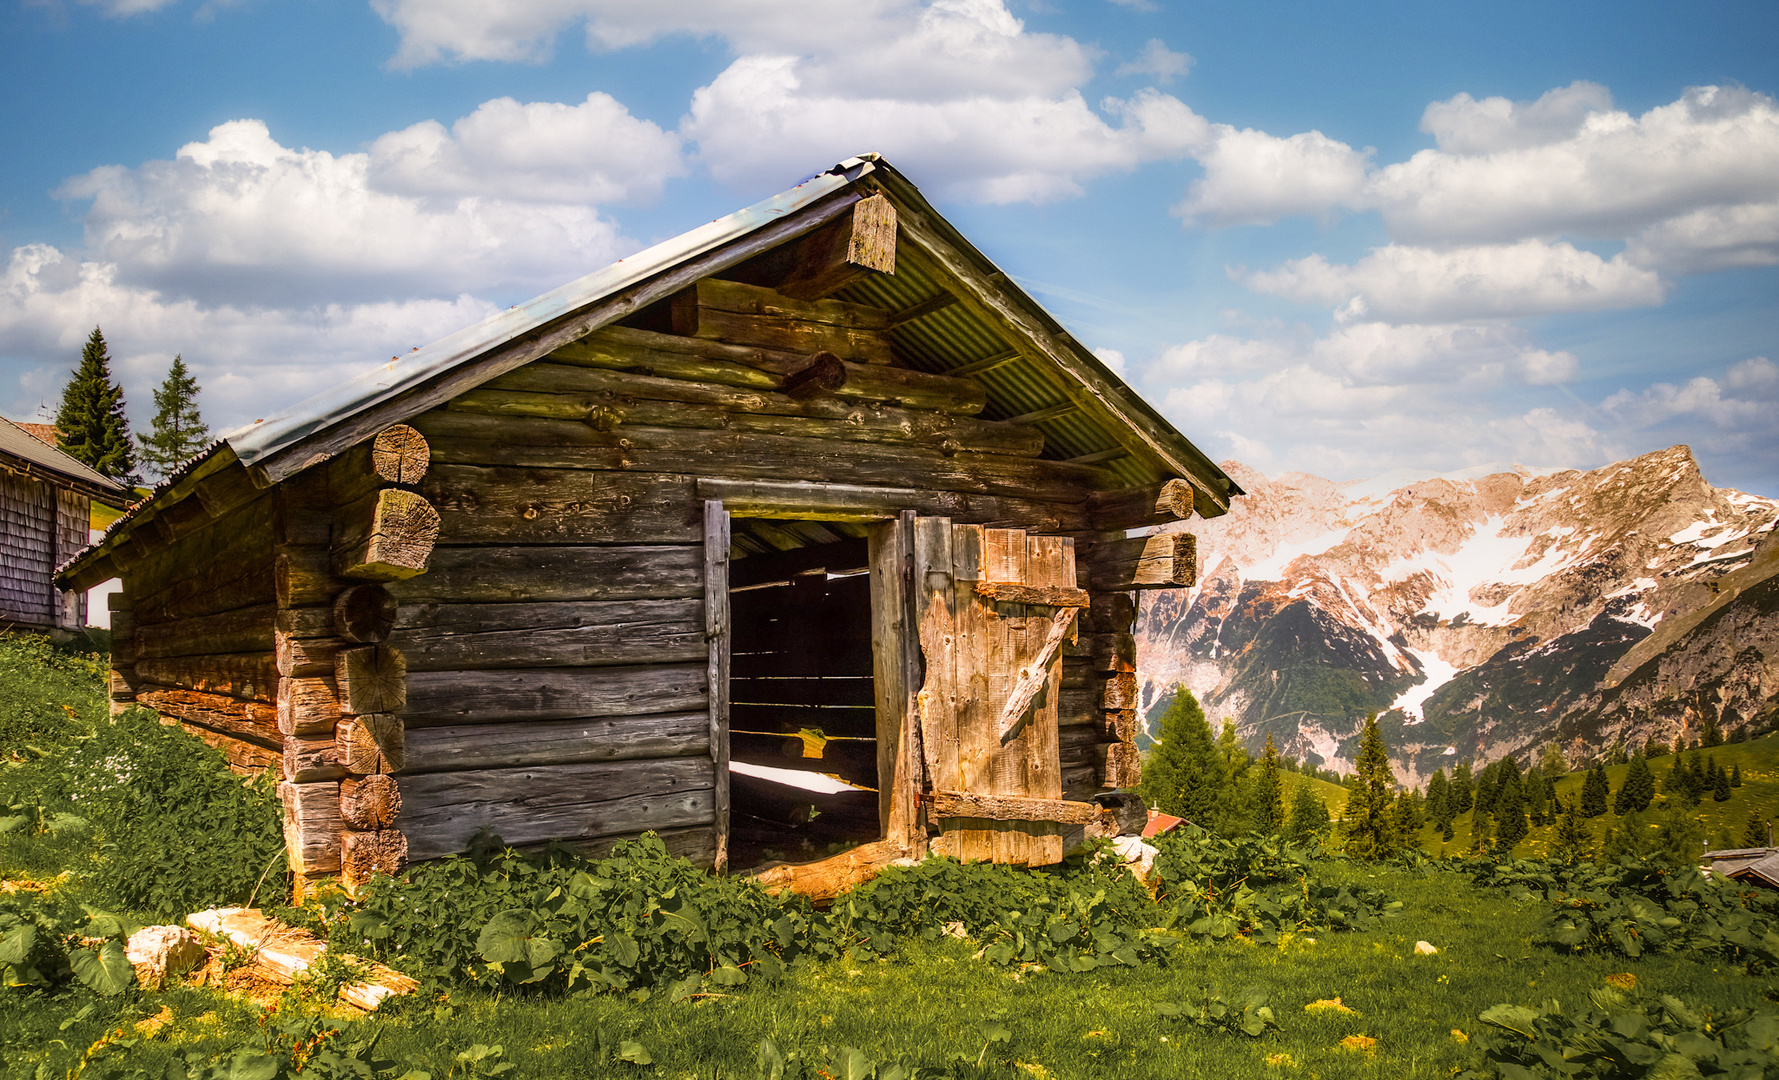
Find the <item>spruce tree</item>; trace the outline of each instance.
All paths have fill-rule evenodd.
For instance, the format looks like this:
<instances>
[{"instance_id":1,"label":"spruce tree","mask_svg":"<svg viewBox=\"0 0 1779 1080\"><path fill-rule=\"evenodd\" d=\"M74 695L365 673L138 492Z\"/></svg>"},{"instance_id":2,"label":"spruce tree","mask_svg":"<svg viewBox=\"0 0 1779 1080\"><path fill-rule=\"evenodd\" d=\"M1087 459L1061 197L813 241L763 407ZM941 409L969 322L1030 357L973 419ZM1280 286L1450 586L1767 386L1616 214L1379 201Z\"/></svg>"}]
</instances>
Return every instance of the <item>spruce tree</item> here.
<instances>
[{"instance_id":1,"label":"spruce tree","mask_svg":"<svg viewBox=\"0 0 1779 1080\"><path fill-rule=\"evenodd\" d=\"M129 484L134 482L135 459L121 387L112 379L106 342L100 329L96 326L83 349L81 359L64 391L55 422L58 444L63 451L107 477Z\"/></svg>"},{"instance_id":2,"label":"spruce tree","mask_svg":"<svg viewBox=\"0 0 1779 1080\"><path fill-rule=\"evenodd\" d=\"M1443 834L1447 829L1453 817L1450 811L1449 785L1443 769L1438 769L1428 780L1426 801L1428 817Z\"/></svg>"},{"instance_id":3,"label":"spruce tree","mask_svg":"<svg viewBox=\"0 0 1779 1080\"><path fill-rule=\"evenodd\" d=\"M1668 743L1658 739L1652 734L1645 745L1644 754L1646 758L1651 759L1667 755L1669 751Z\"/></svg>"},{"instance_id":4,"label":"spruce tree","mask_svg":"<svg viewBox=\"0 0 1779 1080\"><path fill-rule=\"evenodd\" d=\"M1523 840L1529 831L1525 788L1515 769L1505 769L1503 773L1495 802L1494 815L1496 823L1495 837L1497 844L1504 852L1509 853Z\"/></svg>"},{"instance_id":5,"label":"spruce tree","mask_svg":"<svg viewBox=\"0 0 1779 1080\"><path fill-rule=\"evenodd\" d=\"M1729 780L1731 788L1738 788L1742 786L1742 778L1739 763L1735 763L1732 767Z\"/></svg>"},{"instance_id":6,"label":"spruce tree","mask_svg":"<svg viewBox=\"0 0 1779 1080\"><path fill-rule=\"evenodd\" d=\"M1158 725L1156 741L1145 758L1139 790L1145 800L1162 812L1181 817L1213 832L1220 832L1227 815L1228 781L1222 756L1217 751L1210 728L1194 695L1183 686L1178 686Z\"/></svg>"},{"instance_id":7,"label":"spruce tree","mask_svg":"<svg viewBox=\"0 0 1779 1080\"><path fill-rule=\"evenodd\" d=\"M1529 818L1533 824L1541 826L1549 823L1550 806L1553 796L1549 779L1541 769L1528 772L1525 783L1526 809Z\"/></svg>"},{"instance_id":8,"label":"spruce tree","mask_svg":"<svg viewBox=\"0 0 1779 1080\"><path fill-rule=\"evenodd\" d=\"M1579 811L1584 817L1590 819L1600 817L1607 812L1610 794L1610 785L1603 765L1597 764L1588 771L1581 791Z\"/></svg>"},{"instance_id":9,"label":"spruce tree","mask_svg":"<svg viewBox=\"0 0 1779 1080\"><path fill-rule=\"evenodd\" d=\"M1455 767L1448 791L1454 817L1470 811L1473 807L1474 791L1471 768L1469 761L1462 761Z\"/></svg>"},{"instance_id":10,"label":"spruce tree","mask_svg":"<svg viewBox=\"0 0 1779 1080\"><path fill-rule=\"evenodd\" d=\"M1341 814L1340 827L1347 854L1355 858L1382 859L1392 855L1401 843L1392 809L1395 781L1390 766L1387 751L1374 712L1367 719L1355 765L1354 780Z\"/></svg>"},{"instance_id":11,"label":"spruce tree","mask_svg":"<svg viewBox=\"0 0 1779 1080\"><path fill-rule=\"evenodd\" d=\"M1768 828L1758 812L1750 811L1741 840L1744 847L1753 848L1764 848L1768 846L1769 836Z\"/></svg>"},{"instance_id":12,"label":"spruce tree","mask_svg":"<svg viewBox=\"0 0 1779 1080\"><path fill-rule=\"evenodd\" d=\"M164 477L207 446L209 432L200 415L196 400L200 387L180 356L176 355L163 382L153 395L156 410L149 434L138 436L142 462L158 476Z\"/></svg>"},{"instance_id":13,"label":"spruce tree","mask_svg":"<svg viewBox=\"0 0 1779 1080\"><path fill-rule=\"evenodd\" d=\"M1299 777L1292 786L1292 797L1286 833L1286 839L1293 843L1304 843L1315 837L1325 835L1332 821L1326 805L1316 793L1310 777Z\"/></svg>"},{"instance_id":14,"label":"spruce tree","mask_svg":"<svg viewBox=\"0 0 1779 1080\"><path fill-rule=\"evenodd\" d=\"M1501 771L1502 762L1498 761L1484 767L1475 782L1474 810L1477 821L1492 816L1497 787Z\"/></svg>"},{"instance_id":15,"label":"spruce tree","mask_svg":"<svg viewBox=\"0 0 1779 1080\"><path fill-rule=\"evenodd\" d=\"M1252 786L1250 825L1255 830L1268 835L1277 833L1283 829L1285 822L1285 810L1279 760L1271 733L1266 738L1261 759Z\"/></svg>"},{"instance_id":16,"label":"spruce tree","mask_svg":"<svg viewBox=\"0 0 1779 1080\"><path fill-rule=\"evenodd\" d=\"M1639 754L1633 756L1624 783L1621 787L1614 802L1614 812L1621 815L1646 810L1655 797L1655 782L1645 758Z\"/></svg>"},{"instance_id":17,"label":"spruce tree","mask_svg":"<svg viewBox=\"0 0 1779 1080\"><path fill-rule=\"evenodd\" d=\"M1558 819L1553 848L1556 854L1569 864L1585 860L1590 856L1593 840L1592 833L1578 815L1577 801L1572 797L1566 804Z\"/></svg>"},{"instance_id":18,"label":"spruce tree","mask_svg":"<svg viewBox=\"0 0 1779 1080\"><path fill-rule=\"evenodd\" d=\"M1712 796L1714 801L1721 802L1728 801L1732 796L1731 777L1713 762L1709 765L1713 774Z\"/></svg>"}]
</instances>

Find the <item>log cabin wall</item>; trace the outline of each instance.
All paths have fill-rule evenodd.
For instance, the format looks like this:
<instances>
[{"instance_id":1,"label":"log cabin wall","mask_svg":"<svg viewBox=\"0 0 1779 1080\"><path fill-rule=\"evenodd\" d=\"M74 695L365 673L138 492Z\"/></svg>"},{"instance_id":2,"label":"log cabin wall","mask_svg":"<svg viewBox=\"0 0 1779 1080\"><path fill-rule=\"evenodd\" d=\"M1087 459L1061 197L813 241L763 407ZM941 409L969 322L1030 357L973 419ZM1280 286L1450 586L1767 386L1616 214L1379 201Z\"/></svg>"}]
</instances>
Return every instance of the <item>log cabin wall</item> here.
<instances>
[{"instance_id":1,"label":"log cabin wall","mask_svg":"<svg viewBox=\"0 0 1779 1080\"><path fill-rule=\"evenodd\" d=\"M0 468L0 622L32 629L79 631L86 623L86 599L83 591L57 589L50 580L60 563L87 545L91 498L29 473Z\"/></svg>"}]
</instances>

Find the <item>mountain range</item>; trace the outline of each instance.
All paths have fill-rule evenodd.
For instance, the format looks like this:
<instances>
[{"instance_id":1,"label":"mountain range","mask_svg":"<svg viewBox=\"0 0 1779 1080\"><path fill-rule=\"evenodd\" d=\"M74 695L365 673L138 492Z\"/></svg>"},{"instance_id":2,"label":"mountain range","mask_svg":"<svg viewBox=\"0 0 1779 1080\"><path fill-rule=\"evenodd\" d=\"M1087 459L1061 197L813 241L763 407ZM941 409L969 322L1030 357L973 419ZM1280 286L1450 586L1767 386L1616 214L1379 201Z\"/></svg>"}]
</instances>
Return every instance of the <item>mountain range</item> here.
<instances>
[{"instance_id":1,"label":"mountain range","mask_svg":"<svg viewBox=\"0 0 1779 1080\"><path fill-rule=\"evenodd\" d=\"M1269 478L1237 461L1220 463L1248 492L1225 517L1176 524L1196 535L1201 569L1196 587L1145 594L1137 627L1140 687L1150 723L1172 686L1191 688L1215 722L1228 717L1251 748L1271 735L1282 752L1346 772L1366 715L1378 712L1400 780L1418 784L1440 766L1533 754L1554 740L1576 764L1618 743L1697 738L1710 720L1726 734L1779 724L1779 502L1708 484L1687 446L1677 446L1589 471L1486 466L1440 475L1396 473L1365 481L1336 482L1299 472Z\"/></svg>"}]
</instances>

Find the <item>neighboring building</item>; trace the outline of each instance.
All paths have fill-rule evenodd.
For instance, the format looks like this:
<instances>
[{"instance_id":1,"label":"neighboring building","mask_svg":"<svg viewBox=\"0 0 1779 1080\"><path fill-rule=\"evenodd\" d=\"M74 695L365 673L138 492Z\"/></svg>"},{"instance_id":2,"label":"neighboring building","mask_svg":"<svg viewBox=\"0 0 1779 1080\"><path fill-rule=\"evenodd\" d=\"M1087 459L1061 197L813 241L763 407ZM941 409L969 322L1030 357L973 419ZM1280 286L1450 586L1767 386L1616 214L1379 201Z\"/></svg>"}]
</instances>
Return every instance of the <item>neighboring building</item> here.
<instances>
[{"instance_id":1,"label":"neighboring building","mask_svg":"<svg viewBox=\"0 0 1779 1080\"><path fill-rule=\"evenodd\" d=\"M0 417L0 628L55 632L77 632L86 625L86 599L83 591L57 588L52 580L57 567L89 544L90 502L95 498L121 503L127 496L126 489L55 447L53 425L19 425Z\"/></svg>"},{"instance_id":2,"label":"neighboring building","mask_svg":"<svg viewBox=\"0 0 1779 1080\"><path fill-rule=\"evenodd\" d=\"M1132 528L1225 512L1238 487L937 214L907 180L875 156L848 161L777 197L701 227L376 368L281 414L236 431L174 475L62 572L71 588L123 577L114 612L113 701L148 704L220 748L239 769L280 771L291 864L301 880L338 873L349 886L377 871L465 850L484 828L520 846L567 840L592 851L649 829L704 866L746 865L778 836L833 825L825 841L864 841L829 882L929 845L963 856L1041 865L1060 859L1069 830L1108 827L1091 797L1137 780L1133 590L1192 584L1197 564L1190 535L1126 538ZM764 767L731 784L731 761L839 776L825 792L774 783Z\"/></svg>"},{"instance_id":3,"label":"neighboring building","mask_svg":"<svg viewBox=\"0 0 1779 1080\"><path fill-rule=\"evenodd\" d=\"M1722 875L1730 879L1755 884L1768 889L1779 889L1779 847L1710 850L1703 854L1702 860L1709 873Z\"/></svg>"}]
</instances>

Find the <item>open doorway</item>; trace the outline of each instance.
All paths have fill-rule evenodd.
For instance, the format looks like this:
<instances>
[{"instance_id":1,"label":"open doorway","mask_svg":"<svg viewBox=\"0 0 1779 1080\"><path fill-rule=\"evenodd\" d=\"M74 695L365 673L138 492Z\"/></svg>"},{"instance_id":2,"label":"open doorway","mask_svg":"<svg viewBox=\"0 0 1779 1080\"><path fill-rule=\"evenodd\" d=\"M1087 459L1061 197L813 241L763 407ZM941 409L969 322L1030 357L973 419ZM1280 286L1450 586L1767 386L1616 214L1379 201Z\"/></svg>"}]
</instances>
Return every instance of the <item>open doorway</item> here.
<instances>
[{"instance_id":1,"label":"open doorway","mask_svg":"<svg viewBox=\"0 0 1779 1080\"><path fill-rule=\"evenodd\" d=\"M805 863L881 837L869 557L862 527L847 524L751 519L737 521L730 570L730 867L738 870L776 861Z\"/></svg>"}]
</instances>

